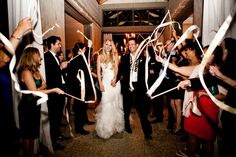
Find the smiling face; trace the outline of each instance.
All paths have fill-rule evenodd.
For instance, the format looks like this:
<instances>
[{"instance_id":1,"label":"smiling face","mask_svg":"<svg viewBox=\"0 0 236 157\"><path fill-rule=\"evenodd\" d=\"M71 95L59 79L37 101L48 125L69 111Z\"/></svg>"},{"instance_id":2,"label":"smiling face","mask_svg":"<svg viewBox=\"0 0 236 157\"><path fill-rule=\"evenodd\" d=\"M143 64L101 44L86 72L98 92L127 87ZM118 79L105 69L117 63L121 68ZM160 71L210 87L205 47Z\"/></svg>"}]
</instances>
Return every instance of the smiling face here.
<instances>
[{"instance_id":1,"label":"smiling face","mask_svg":"<svg viewBox=\"0 0 236 157\"><path fill-rule=\"evenodd\" d=\"M33 56L34 63L36 68L39 68L41 64L42 59L40 53L38 52L39 53L35 53Z\"/></svg>"},{"instance_id":2,"label":"smiling face","mask_svg":"<svg viewBox=\"0 0 236 157\"><path fill-rule=\"evenodd\" d=\"M136 52L137 46L135 40L129 40L128 42L128 46L130 53L134 53L133 54Z\"/></svg>"},{"instance_id":3,"label":"smiling face","mask_svg":"<svg viewBox=\"0 0 236 157\"><path fill-rule=\"evenodd\" d=\"M112 42L109 40L107 40L104 45L104 48L105 52L111 52L112 48Z\"/></svg>"}]
</instances>

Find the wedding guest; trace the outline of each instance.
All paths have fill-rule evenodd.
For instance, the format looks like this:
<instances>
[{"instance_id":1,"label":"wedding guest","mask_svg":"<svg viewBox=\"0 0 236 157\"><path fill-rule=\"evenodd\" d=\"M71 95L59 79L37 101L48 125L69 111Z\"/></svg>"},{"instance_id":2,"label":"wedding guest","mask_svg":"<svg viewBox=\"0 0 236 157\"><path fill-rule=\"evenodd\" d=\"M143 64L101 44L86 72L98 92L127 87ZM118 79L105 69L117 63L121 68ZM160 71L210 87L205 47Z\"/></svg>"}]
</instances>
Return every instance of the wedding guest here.
<instances>
[{"instance_id":1,"label":"wedding guest","mask_svg":"<svg viewBox=\"0 0 236 157\"><path fill-rule=\"evenodd\" d=\"M193 157L197 154L204 157L213 157L214 147L214 142L216 138L218 128L218 124L219 108L210 98L206 92L199 83L197 86L197 89L195 83L193 83L193 86L189 87L185 94L184 104L183 108L184 122L184 128L188 136L185 150L180 150L175 154L179 155L184 154L188 156ZM210 83L207 84L210 90L213 95L218 95L219 92L216 80L215 82L212 78ZM191 80L195 78L195 79L200 80L197 77L198 73L199 65L194 68L194 69L191 75ZM181 85L190 80L185 80L186 81L182 81L178 84L178 88L183 86ZM222 53L222 49L216 49L215 53ZM209 74L206 72L205 77ZM216 62L216 58L215 60L212 62ZM186 96L189 95L189 98ZM222 59L222 57L219 58Z\"/></svg>"},{"instance_id":2,"label":"wedding guest","mask_svg":"<svg viewBox=\"0 0 236 157\"><path fill-rule=\"evenodd\" d=\"M57 87L66 90L65 83L65 79L63 73L63 68L64 70L67 66L67 62L64 62L60 63L57 53L59 53L61 49L61 38L57 36L50 36L47 40L48 47L49 51L44 53L46 78L47 87L50 89L51 88L55 88ZM48 96L48 101L47 103L48 107L48 111L50 126L50 132L53 148L55 150L60 150L65 148L66 147L62 145L57 141L61 140L64 140L69 139L63 135L62 134L60 129L62 117L63 117L63 110L65 102L65 96L63 95L59 95L54 93L50 93Z\"/></svg>"},{"instance_id":3,"label":"wedding guest","mask_svg":"<svg viewBox=\"0 0 236 157\"><path fill-rule=\"evenodd\" d=\"M40 108L41 106L36 103L39 97L33 94L23 94L18 106L19 120L20 128L20 132L22 137L22 141L23 151L25 157L32 157L34 154L34 147L35 139L39 138L40 124ZM42 92L46 94L52 93L59 94L65 94L63 93L65 92L58 88L46 89L46 83L41 74L39 70L41 63L42 58L41 57L38 49L33 47L29 47L24 50L24 51L21 56L20 60L18 64L17 71L21 89L22 90L38 91Z\"/></svg>"},{"instance_id":4,"label":"wedding guest","mask_svg":"<svg viewBox=\"0 0 236 157\"><path fill-rule=\"evenodd\" d=\"M85 87L86 87L84 91L85 95L84 99L88 100L89 99L92 86L91 86L89 74L89 70L86 64L88 56L88 54L86 51L86 46L81 42L75 42L73 50L72 48L73 53L73 57L69 63L67 71L68 73L68 85L69 93L76 97L80 99L80 100L76 99L75 98L73 102L74 116L74 121L75 133L83 135L88 135L89 133L90 132L84 129L85 124L91 125L95 123L91 121L89 121L87 113L88 104L83 100L82 99L83 94L81 91L82 82L77 78L79 72L83 71L84 76L85 80L84 79Z\"/></svg>"},{"instance_id":5,"label":"wedding guest","mask_svg":"<svg viewBox=\"0 0 236 157\"><path fill-rule=\"evenodd\" d=\"M9 40L12 45L15 51L25 33L32 29L32 22L30 18L29 17L25 17L20 21L19 22L17 26L12 35L11 35ZM1 46L0 53L0 68L4 67L10 60L12 55L14 55L14 52L5 45L3 49Z\"/></svg>"},{"instance_id":6,"label":"wedding guest","mask_svg":"<svg viewBox=\"0 0 236 157\"><path fill-rule=\"evenodd\" d=\"M0 95L1 105L0 109L1 113L0 113L1 133L2 131L1 138L2 152L3 154L7 154L10 156L16 156L19 150L19 142L20 144L18 129L15 122L15 119L13 111L13 106L12 87L12 83L9 70L9 66L8 66L11 59L14 54L15 53L6 46L8 45L4 45L0 44ZM18 24L11 36L9 38L10 43L12 44L14 51L16 50L21 40L26 33L32 29L32 22L30 18L28 17L24 17L26 18L21 19Z\"/></svg>"}]
</instances>

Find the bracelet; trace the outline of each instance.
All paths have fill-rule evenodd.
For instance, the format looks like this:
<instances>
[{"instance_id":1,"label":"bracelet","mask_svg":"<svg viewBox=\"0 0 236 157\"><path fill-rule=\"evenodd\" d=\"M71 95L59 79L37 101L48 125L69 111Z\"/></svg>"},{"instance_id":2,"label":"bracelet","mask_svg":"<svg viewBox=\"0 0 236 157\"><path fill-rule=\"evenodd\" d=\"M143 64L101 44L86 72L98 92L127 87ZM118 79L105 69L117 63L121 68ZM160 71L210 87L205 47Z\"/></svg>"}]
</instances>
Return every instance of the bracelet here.
<instances>
[{"instance_id":1,"label":"bracelet","mask_svg":"<svg viewBox=\"0 0 236 157\"><path fill-rule=\"evenodd\" d=\"M22 39L13 35L11 35L11 37L16 39L20 41Z\"/></svg>"}]
</instances>

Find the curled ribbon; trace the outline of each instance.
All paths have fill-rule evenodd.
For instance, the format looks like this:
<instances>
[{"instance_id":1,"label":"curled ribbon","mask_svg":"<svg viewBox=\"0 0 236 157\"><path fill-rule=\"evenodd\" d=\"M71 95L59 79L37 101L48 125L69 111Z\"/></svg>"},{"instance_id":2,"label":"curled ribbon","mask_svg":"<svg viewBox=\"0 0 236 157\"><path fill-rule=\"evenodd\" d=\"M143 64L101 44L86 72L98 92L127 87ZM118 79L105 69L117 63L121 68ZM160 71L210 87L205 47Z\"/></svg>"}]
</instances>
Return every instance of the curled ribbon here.
<instances>
[{"instance_id":1,"label":"curled ribbon","mask_svg":"<svg viewBox=\"0 0 236 157\"><path fill-rule=\"evenodd\" d=\"M82 56L86 64L87 70L88 70L91 83L94 95L94 100L85 100L85 103L95 103L97 99L97 96L95 87L91 72L90 68L87 61L84 53L82 53Z\"/></svg>"},{"instance_id":2,"label":"curled ribbon","mask_svg":"<svg viewBox=\"0 0 236 157\"><path fill-rule=\"evenodd\" d=\"M152 96L153 92L157 89L163 80L166 74L166 71L169 64L170 56L170 54L164 65L164 68L162 73L161 74L150 88L149 90L148 88L147 95L152 99L158 96L162 95L162 93L158 94L154 96ZM196 37L196 41L199 33L199 28L195 25L190 26L187 30L186 30L175 44L172 49L171 51L172 51L178 46L186 39L189 34L195 30L197 30L194 34L195 39ZM169 92L177 88L175 88L175 87L169 90L166 90ZM169 24L173 24L171 23L169 22ZM165 92L167 91L163 92L163 93L167 93ZM166 26L165 24L164 26Z\"/></svg>"},{"instance_id":3,"label":"curled ribbon","mask_svg":"<svg viewBox=\"0 0 236 157\"><path fill-rule=\"evenodd\" d=\"M85 101L85 82L84 73L80 68L78 71L77 77L81 84L81 99L79 100L84 101Z\"/></svg>"},{"instance_id":4,"label":"curled ribbon","mask_svg":"<svg viewBox=\"0 0 236 157\"><path fill-rule=\"evenodd\" d=\"M147 92L146 94L152 99L155 97L152 97L153 92L157 89L162 82L166 74L166 72L169 62L170 58L169 56L165 64L164 65L164 69L162 73L157 79L154 83L149 89L147 81L148 79L148 59L146 60L145 69L145 82L147 90ZM149 39L149 40L145 46L147 46L150 42L157 41L157 39L161 36L164 29L162 29L161 33L158 34L160 28L165 27L171 25L175 23L177 23L180 29L180 26L178 22L174 21L172 21L171 16L169 11L169 9L167 13L161 22L161 24L156 27L151 35L151 37L155 35L154 39ZM168 22L164 23L164 22L167 17L168 14L169 16L170 22ZM156 48L154 48L155 54L156 52ZM178 46L181 42L177 44L175 45ZM164 93L160 93L161 96ZM173 47L172 51L174 49ZM156 94L155 98L157 96ZM155 43L158 44L160 43Z\"/></svg>"},{"instance_id":5,"label":"curled ribbon","mask_svg":"<svg viewBox=\"0 0 236 157\"><path fill-rule=\"evenodd\" d=\"M141 42L138 47L136 51L138 53L135 53L134 61L132 63L130 70L131 77L134 75L132 75L133 73L134 65L136 61L142 52L145 47L147 47L148 44L154 41L159 37L161 36L159 35L158 37L156 34L157 34L162 25L162 24L165 20L168 14L169 15L170 15L169 10L168 11L158 27L155 28L151 35L151 36L148 37ZM147 64L148 66L147 58L145 65L145 83L148 90L147 78L148 76L148 68ZM130 89L131 91L135 89L134 88L132 84L132 80L131 78L129 83ZM151 38L153 36L155 35L156 35L152 41ZM147 42L146 44L144 43Z\"/></svg>"},{"instance_id":6,"label":"curled ribbon","mask_svg":"<svg viewBox=\"0 0 236 157\"><path fill-rule=\"evenodd\" d=\"M39 14L39 8L40 10L39 2L35 0L36 1L33 1L31 0L30 3L28 10L28 16L31 17L31 18L34 23L34 25L38 22ZM56 25L57 28L61 28L60 27L56 22L55 25L46 30L45 32L41 34L37 34L34 29L31 30L34 36L35 41L40 44L42 44L43 41L42 40L43 37L50 31L54 30ZM39 39L39 41L37 40L35 39ZM29 13L33 12L32 13L32 14Z\"/></svg>"},{"instance_id":7,"label":"curled ribbon","mask_svg":"<svg viewBox=\"0 0 236 157\"><path fill-rule=\"evenodd\" d=\"M86 65L87 70L88 70L91 83L94 95L94 100L85 100L86 91L85 82L84 71L80 69L78 70L77 79L80 81L81 85L81 98L76 97L67 93L65 93L65 94L78 100L82 101L86 103L95 103L97 100L97 96L95 87L91 72L87 61L85 56L84 53L79 53L78 55L72 58L69 62L70 62L76 58L81 55L82 56L84 61Z\"/></svg>"},{"instance_id":8,"label":"curled ribbon","mask_svg":"<svg viewBox=\"0 0 236 157\"><path fill-rule=\"evenodd\" d=\"M80 55L82 55L84 61L88 70L90 79L91 82L94 95L94 100L84 100L85 103L95 103L97 100L97 96L95 87L94 82L92 76L92 74L90 68L90 57L91 47L89 47L88 60L87 62L85 55L83 54L85 53L81 53L76 56L69 61L69 62L71 61ZM92 45L92 41L85 36L81 31L77 30L77 32L81 34L83 36L84 36L85 39L89 41L87 42L91 42Z\"/></svg>"},{"instance_id":9,"label":"curled ribbon","mask_svg":"<svg viewBox=\"0 0 236 157\"><path fill-rule=\"evenodd\" d=\"M87 39L89 38L85 36L84 33L83 33L79 30L76 31L81 34L88 42L88 45L90 41L92 45L92 41L89 39ZM88 62L89 68L91 64L90 63L91 47L89 46L88 58Z\"/></svg>"},{"instance_id":10,"label":"curled ribbon","mask_svg":"<svg viewBox=\"0 0 236 157\"><path fill-rule=\"evenodd\" d=\"M41 104L47 101L48 99L48 98L47 94L41 93L43 92L35 91L25 90L21 90L19 84L17 80L17 78L13 72L14 67L16 62L16 57L14 54L12 58L9 66L11 78L12 78L14 85L16 91L21 93L28 94L33 94L40 97L39 101L38 99L37 101L37 105ZM15 55L15 51L12 45L8 39L1 33L0 34L0 38L2 42L3 42L6 47L8 47Z\"/></svg>"},{"instance_id":11,"label":"curled ribbon","mask_svg":"<svg viewBox=\"0 0 236 157\"><path fill-rule=\"evenodd\" d=\"M220 28L211 42L210 45L205 54L200 65L199 72L199 76L201 83L203 86L205 90L211 99L216 105L222 109L231 113L236 114L236 108L234 108L230 106L225 104L214 97L209 90L206 85L203 78L203 73L206 65L209 59L209 58L218 44L221 42L229 27L235 14L236 10L236 3L235 3L233 8L230 13L227 17L224 22L221 26Z\"/></svg>"}]
</instances>

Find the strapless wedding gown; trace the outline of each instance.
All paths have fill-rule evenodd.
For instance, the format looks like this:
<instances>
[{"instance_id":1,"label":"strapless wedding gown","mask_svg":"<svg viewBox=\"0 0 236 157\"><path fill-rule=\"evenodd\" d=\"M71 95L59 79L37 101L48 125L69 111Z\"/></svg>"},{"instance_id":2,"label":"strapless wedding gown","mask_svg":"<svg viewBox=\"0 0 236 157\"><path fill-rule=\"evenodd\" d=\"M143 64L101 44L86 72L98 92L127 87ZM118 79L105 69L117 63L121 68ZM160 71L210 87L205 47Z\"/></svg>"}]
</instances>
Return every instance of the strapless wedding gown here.
<instances>
[{"instance_id":1,"label":"strapless wedding gown","mask_svg":"<svg viewBox=\"0 0 236 157\"><path fill-rule=\"evenodd\" d=\"M98 136L102 138L106 139L110 138L113 134L122 132L124 129L124 119L123 106L123 102L121 92L121 86L119 81L117 82L115 87L111 86L111 80L113 79L114 75L114 70L111 63L106 64L102 63L101 62L102 76L103 76L102 81L105 90L106 91L102 92L102 97L99 105L96 109L96 125L95 129Z\"/></svg>"}]
</instances>

